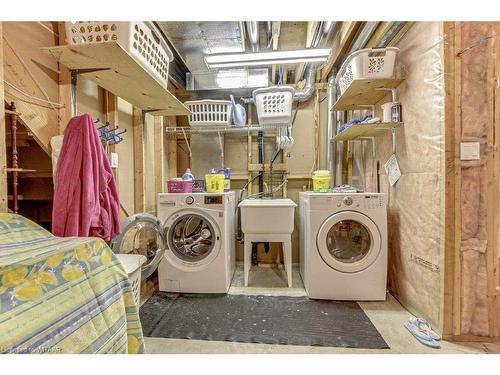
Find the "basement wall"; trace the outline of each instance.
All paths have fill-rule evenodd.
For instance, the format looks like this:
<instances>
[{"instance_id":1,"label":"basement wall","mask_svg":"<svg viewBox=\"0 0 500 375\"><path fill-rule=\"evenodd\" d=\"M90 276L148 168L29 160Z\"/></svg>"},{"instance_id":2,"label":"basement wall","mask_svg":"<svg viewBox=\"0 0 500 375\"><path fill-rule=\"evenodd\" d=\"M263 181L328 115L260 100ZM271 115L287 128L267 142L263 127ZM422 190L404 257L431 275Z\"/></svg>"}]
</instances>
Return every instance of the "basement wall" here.
<instances>
[{"instance_id":1,"label":"basement wall","mask_svg":"<svg viewBox=\"0 0 500 375\"><path fill-rule=\"evenodd\" d=\"M306 102L300 103L293 128L293 135L295 142L289 153L282 160L282 155L278 156L275 163L287 162L289 169L289 181L287 185L287 197L293 199L298 205L299 192L313 188L309 178L312 170L324 169L324 140L326 136L326 120L327 108L326 91L318 91L318 108L317 112L318 120L317 128L319 149L316 154L315 147L315 133L314 119L316 100L316 93ZM179 138L178 145L178 176L182 175L184 169L190 165L196 178L204 178L204 173L211 168L220 168L221 161L217 135L215 134L209 137L203 136L191 137L193 156L190 164L185 142ZM231 187L237 194L247 181L248 151L248 140L246 134L225 134L224 139L224 156L225 166L231 168L232 179ZM271 244L271 249L267 254L263 251L263 247L259 245L258 258L259 262L268 263L275 263L278 256L282 257L280 244ZM299 263L299 220L297 207L295 214L295 224L292 236L292 262ZM275 138L270 131L265 138L265 162L268 163L275 144ZM251 151L252 155L251 163L258 163L258 155L257 134L254 134ZM243 261L243 246L237 242L236 251L236 261ZM252 193L258 192L258 184L256 179L252 187ZM257 123L257 115L255 110L253 114L254 123ZM294 110L298 104L294 103ZM203 142L199 142L201 137L203 138Z\"/></svg>"},{"instance_id":2,"label":"basement wall","mask_svg":"<svg viewBox=\"0 0 500 375\"><path fill-rule=\"evenodd\" d=\"M402 175L394 187L390 187L383 165L392 154L391 133L375 139L375 158L372 157L372 143L365 141L363 152L354 152L354 158L364 159L364 180L366 184L366 191L376 191L376 179L375 162L379 161L381 166L380 177L380 190L388 196L388 228L389 250L388 281L389 290L403 305L416 315L427 318L434 327L442 327L442 278L444 247L444 96L443 66L441 54L442 42L442 28L440 22L417 22L399 43L400 52L398 56L399 62L407 68L406 79L397 89L397 96L402 105L404 126L396 130L396 154ZM389 94L380 104L391 101ZM377 110L377 115L382 116L381 112Z\"/></svg>"}]
</instances>

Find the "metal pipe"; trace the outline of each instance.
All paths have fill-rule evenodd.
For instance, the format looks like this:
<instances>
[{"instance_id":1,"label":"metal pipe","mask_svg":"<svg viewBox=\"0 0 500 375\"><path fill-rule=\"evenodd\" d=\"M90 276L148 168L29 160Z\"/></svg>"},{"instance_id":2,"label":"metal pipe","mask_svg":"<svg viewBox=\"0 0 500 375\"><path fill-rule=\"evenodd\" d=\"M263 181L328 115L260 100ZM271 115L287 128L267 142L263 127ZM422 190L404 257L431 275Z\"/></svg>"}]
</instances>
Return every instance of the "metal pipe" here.
<instances>
[{"instance_id":1,"label":"metal pipe","mask_svg":"<svg viewBox=\"0 0 500 375\"><path fill-rule=\"evenodd\" d=\"M336 97L335 72L336 71L332 71L332 73L328 79L327 94L327 110L328 114L327 119L326 159L325 165L330 172L330 187L334 188L335 184L334 171L336 142L331 141L334 135L334 128L336 125L336 111L331 111Z\"/></svg>"},{"instance_id":2,"label":"metal pipe","mask_svg":"<svg viewBox=\"0 0 500 375\"><path fill-rule=\"evenodd\" d=\"M260 131L258 134L258 160L259 164L263 164L264 162L264 137L263 132ZM263 173L262 170L259 175L259 181L258 179L259 188L259 192L263 192L264 188Z\"/></svg>"},{"instance_id":3,"label":"metal pipe","mask_svg":"<svg viewBox=\"0 0 500 375\"><path fill-rule=\"evenodd\" d=\"M308 68L306 75L306 80L304 88L295 91L294 95L294 99L299 102L303 102L308 100L314 92L315 77L317 69L317 65L313 65Z\"/></svg>"},{"instance_id":4,"label":"metal pipe","mask_svg":"<svg viewBox=\"0 0 500 375\"><path fill-rule=\"evenodd\" d=\"M250 43L252 50L252 52L258 52L260 48L259 41L259 31L258 22L256 21L246 21L245 23L246 27L248 40Z\"/></svg>"},{"instance_id":5,"label":"metal pipe","mask_svg":"<svg viewBox=\"0 0 500 375\"><path fill-rule=\"evenodd\" d=\"M377 43L376 48L382 48L387 46L391 40L392 40L405 24L407 22L395 22L392 26L380 40L378 44Z\"/></svg>"}]
</instances>

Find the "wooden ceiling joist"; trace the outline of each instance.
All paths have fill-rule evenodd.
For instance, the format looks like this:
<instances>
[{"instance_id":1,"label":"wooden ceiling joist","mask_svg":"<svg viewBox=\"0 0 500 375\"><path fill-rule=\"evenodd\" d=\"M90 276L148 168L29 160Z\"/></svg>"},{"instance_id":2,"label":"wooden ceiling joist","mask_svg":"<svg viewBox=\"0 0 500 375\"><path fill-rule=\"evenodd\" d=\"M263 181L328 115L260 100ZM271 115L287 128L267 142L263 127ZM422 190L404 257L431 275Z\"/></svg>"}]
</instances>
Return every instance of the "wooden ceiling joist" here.
<instances>
[{"instance_id":1,"label":"wooden ceiling joist","mask_svg":"<svg viewBox=\"0 0 500 375\"><path fill-rule=\"evenodd\" d=\"M334 66L338 64L343 57L357 34L358 30L362 23L363 22L359 22L352 21L348 22L343 22L335 35L334 40L332 47L332 54L330 58L321 72L321 82L326 82L327 79Z\"/></svg>"}]
</instances>

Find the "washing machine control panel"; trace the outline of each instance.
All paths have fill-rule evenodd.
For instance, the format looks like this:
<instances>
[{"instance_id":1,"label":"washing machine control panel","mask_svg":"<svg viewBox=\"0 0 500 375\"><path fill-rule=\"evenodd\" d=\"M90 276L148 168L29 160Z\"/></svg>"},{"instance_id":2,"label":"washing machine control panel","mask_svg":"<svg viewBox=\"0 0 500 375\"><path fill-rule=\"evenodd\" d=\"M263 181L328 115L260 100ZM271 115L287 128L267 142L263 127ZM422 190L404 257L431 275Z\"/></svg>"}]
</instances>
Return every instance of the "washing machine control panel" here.
<instances>
[{"instance_id":1,"label":"washing machine control panel","mask_svg":"<svg viewBox=\"0 0 500 375\"><path fill-rule=\"evenodd\" d=\"M219 205L223 204L223 196L221 195L208 195L204 197L204 204L208 205L212 205L214 204Z\"/></svg>"}]
</instances>

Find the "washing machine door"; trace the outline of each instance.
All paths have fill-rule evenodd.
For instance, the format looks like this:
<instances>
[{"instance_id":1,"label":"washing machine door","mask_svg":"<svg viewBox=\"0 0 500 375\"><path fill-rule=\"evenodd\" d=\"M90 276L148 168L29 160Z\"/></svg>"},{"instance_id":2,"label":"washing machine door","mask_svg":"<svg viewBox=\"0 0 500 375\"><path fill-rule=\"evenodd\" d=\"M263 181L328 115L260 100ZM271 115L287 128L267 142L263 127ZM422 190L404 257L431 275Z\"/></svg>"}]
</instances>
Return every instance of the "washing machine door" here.
<instances>
[{"instance_id":1,"label":"washing machine door","mask_svg":"<svg viewBox=\"0 0 500 375\"><path fill-rule=\"evenodd\" d=\"M167 250L165 256L170 263L176 267L184 271L199 271L205 268L218 256L221 246L221 237L220 228L209 214L201 210L191 209L177 211L164 222L164 233L166 234L167 246Z\"/></svg>"},{"instance_id":2,"label":"washing machine door","mask_svg":"<svg viewBox=\"0 0 500 375\"><path fill-rule=\"evenodd\" d=\"M121 234L114 239L111 245L113 252L125 254L137 254L144 255L147 259L142 267L141 274L142 280L151 275L157 268L164 255L166 247L166 242L160 221L153 215L145 213L141 213L128 217L121 225Z\"/></svg>"},{"instance_id":3,"label":"washing machine door","mask_svg":"<svg viewBox=\"0 0 500 375\"><path fill-rule=\"evenodd\" d=\"M375 223L368 217L358 212L350 211L344 211L332 215L325 220L318 231L317 240L317 247L320 255L327 265L338 271L349 273L358 272L367 268L376 260L380 253L381 249L381 235Z\"/></svg>"}]
</instances>

